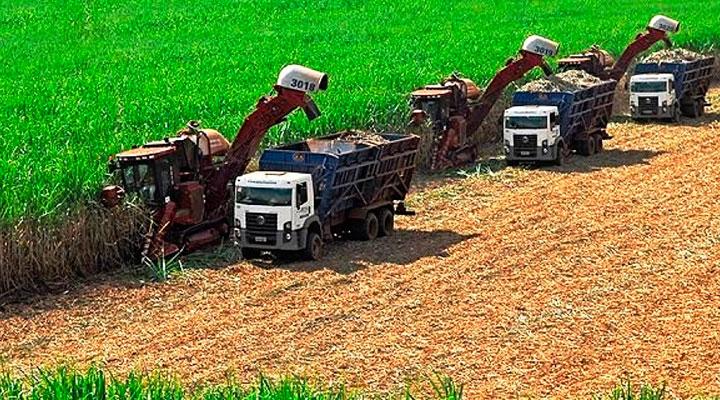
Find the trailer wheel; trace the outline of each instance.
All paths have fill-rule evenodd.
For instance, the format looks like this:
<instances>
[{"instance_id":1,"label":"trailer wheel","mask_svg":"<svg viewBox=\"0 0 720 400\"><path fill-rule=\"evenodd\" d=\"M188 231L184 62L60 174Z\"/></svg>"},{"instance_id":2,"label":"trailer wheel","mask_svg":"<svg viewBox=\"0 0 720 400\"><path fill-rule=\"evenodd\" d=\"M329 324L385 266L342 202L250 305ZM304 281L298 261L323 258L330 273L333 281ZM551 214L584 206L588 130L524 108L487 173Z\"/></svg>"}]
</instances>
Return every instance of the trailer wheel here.
<instances>
[{"instance_id":1,"label":"trailer wheel","mask_svg":"<svg viewBox=\"0 0 720 400\"><path fill-rule=\"evenodd\" d=\"M357 239L365 241L372 240L378 237L379 229L379 222L377 216L372 212L368 212L365 219L357 221L353 226L354 235Z\"/></svg>"},{"instance_id":2,"label":"trailer wheel","mask_svg":"<svg viewBox=\"0 0 720 400\"><path fill-rule=\"evenodd\" d=\"M323 243L322 239L318 233L310 231L308 234L306 241L306 245L303 251L303 255L305 259L312 261L316 261L322 259L323 247Z\"/></svg>"},{"instance_id":3,"label":"trailer wheel","mask_svg":"<svg viewBox=\"0 0 720 400\"><path fill-rule=\"evenodd\" d=\"M391 236L394 232L394 213L389 209L385 208L380 211L379 216L379 236Z\"/></svg>"},{"instance_id":4,"label":"trailer wheel","mask_svg":"<svg viewBox=\"0 0 720 400\"><path fill-rule=\"evenodd\" d=\"M597 134L598 135L594 135L595 147L595 152L597 153L601 153L603 150L603 139L601 135Z\"/></svg>"},{"instance_id":5,"label":"trailer wheel","mask_svg":"<svg viewBox=\"0 0 720 400\"><path fill-rule=\"evenodd\" d=\"M688 117L693 118L697 118L700 114L699 106L699 102L696 101L691 104L683 106L682 107L683 114Z\"/></svg>"},{"instance_id":6,"label":"trailer wheel","mask_svg":"<svg viewBox=\"0 0 720 400\"><path fill-rule=\"evenodd\" d=\"M593 136L590 136L586 142L588 144L586 145L587 151L587 156L590 156L596 153L596 143Z\"/></svg>"},{"instance_id":7,"label":"trailer wheel","mask_svg":"<svg viewBox=\"0 0 720 400\"><path fill-rule=\"evenodd\" d=\"M258 249L250 248L243 247L242 249L241 247L241 252L243 259L249 260L252 259L256 259L260 257L261 253L262 252Z\"/></svg>"}]
</instances>

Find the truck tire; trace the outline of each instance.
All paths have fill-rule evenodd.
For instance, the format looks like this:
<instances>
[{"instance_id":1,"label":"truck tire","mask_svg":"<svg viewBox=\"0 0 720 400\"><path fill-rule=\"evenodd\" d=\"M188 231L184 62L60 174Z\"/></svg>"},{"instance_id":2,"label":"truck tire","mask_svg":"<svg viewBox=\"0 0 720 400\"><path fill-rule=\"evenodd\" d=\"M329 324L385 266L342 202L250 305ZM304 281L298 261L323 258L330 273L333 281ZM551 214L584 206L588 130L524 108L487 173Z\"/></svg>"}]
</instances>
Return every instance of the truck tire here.
<instances>
[{"instance_id":1,"label":"truck tire","mask_svg":"<svg viewBox=\"0 0 720 400\"><path fill-rule=\"evenodd\" d=\"M312 231L308 233L306 241L306 245L302 252L303 257L307 260L314 261L320 260L322 258L323 250L323 243L322 239L318 233Z\"/></svg>"},{"instance_id":2,"label":"truck tire","mask_svg":"<svg viewBox=\"0 0 720 400\"><path fill-rule=\"evenodd\" d=\"M372 212L368 212L365 219L357 221L353 225L353 232L356 239L366 241L373 240L378 237L379 229L379 222L377 216Z\"/></svg>"},{"instance_id":3,"label":"truck tire","mask_svg":"<svg viewBox=\"0 0 720 400\"><path fill-rule=\"evenodd\" d=\"M389 208L383 208L379 213L379 236L383 237L384 236L389 236L393 235L394 231L394 214Z\"/></svg>"},{"instance_id":4,"label":"truck tire","mask_svg":"<svg viewBox=\"0 0 720 400\"><path fill-rule=\"evenodd\" d=\"M674 123L678 123L680 122L681 114L680 107L676 104L673 109L672 122Z\"/></svg>"},{"instance_id":5,"label":"truck tire","mask_svg":"<svg viewBox=\"0 0 720 400\"><path fill-rule=\"evenodd\" d=\"M592 156L595 152L595 142L593 136L589 136L586 140L583 140L576 142L577 144L578 151L581 155L586 156Z\"/></svg>"},{"instance_id":6,"label":"truck tire","mask_svg":"<svg viewBox=\"0 0 720 400\"><path fill-rule=\"evenodd\" d=\"M249 248L243 247L242 249L241 247L241 252L243 259L249 260L252 259L256 259L260 257L261 253L262 252L258 249Z\"/></svg>"},{"instance_id":7,"label":"truck tire","mask_svg":"<svg viewBox=\"0 0 720 400\"><path fill-rule=\"evenodd\" d=\"M705 111L705 103L704 99L699 99L698 102L698 117L702 117L704 115Z\"/></svg>"},{"instance_id":8,"label":"truck tire","mask_svg":"<svg viewBox=\"0 0 720 400\"><path fill-rule=\"evenodd\" d=\"M601 135L599 134L597 134L593 136L595 143L595 153L601 153L603 150L603 139Z\"/></svg>"},{"instance_id":9,"label":"truck tire","mask_svg":"<svg viewBox=\"0 0 720 400\"><path fill-rule=\"evenodd\" d=\"M558 143L557 148L557 152L555 160L554 159L554 164L558 166L562 166L565 164L568 151L564 141L562 141Z\"/></svg>"},{"instance_id":10,"label":"truck tire","mask_svg":"<svg viewBox=\"0 0 720 400\"><path fill-rule=\"evenodd\" d=\"M682 107L683 114L688 117L693 118L697 118L699 115L699 109L698 104L700 104L696 101L691 104L683 106Z\"/></svg>"}]
</instances>

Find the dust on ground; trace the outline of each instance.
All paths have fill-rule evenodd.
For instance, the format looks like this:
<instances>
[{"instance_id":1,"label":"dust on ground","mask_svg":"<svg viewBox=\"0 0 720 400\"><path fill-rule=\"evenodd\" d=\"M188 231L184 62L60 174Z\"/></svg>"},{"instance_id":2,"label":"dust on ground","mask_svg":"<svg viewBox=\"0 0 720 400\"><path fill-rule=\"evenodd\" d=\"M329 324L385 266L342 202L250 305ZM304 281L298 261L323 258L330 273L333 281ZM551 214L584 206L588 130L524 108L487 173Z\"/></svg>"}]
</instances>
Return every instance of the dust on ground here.
<instances>
[{"instance_id":1,"label":"dust on ground","mask_svg":"<svg viewBox=\"0 0 720 400\"><path fill-rule=\"evenodd\" d=\"M377 390L403 387L406 378L430 371L442 371L465 383L467 398L534 396L576 397L608 389L628 375L635 382L665 382L679 395L720 391L720 227L720 171L716 150L720 145L720 90L713 88L710 102L715 104L700 121L683 119L679 125L612 123L605 153L587 158L576 156L564 167L512 168L493 174L461 179L423 179L410 198L419 215L397 219L397 235L372 242L339 242L328 247L329 256L321 262L273 265L242 263L227 268L194 270L168 284L149 284L110 276L64 295L45 296L25 304L7 305L0 315L0 356L12 367L26 368L69 359L81 363L103 361L114 371L123 372L135 368L166 368L189 380L221 380L229 369L241 380L253 381L259 371L271 374L301 373Z\"/></svg>"}]
</instances>

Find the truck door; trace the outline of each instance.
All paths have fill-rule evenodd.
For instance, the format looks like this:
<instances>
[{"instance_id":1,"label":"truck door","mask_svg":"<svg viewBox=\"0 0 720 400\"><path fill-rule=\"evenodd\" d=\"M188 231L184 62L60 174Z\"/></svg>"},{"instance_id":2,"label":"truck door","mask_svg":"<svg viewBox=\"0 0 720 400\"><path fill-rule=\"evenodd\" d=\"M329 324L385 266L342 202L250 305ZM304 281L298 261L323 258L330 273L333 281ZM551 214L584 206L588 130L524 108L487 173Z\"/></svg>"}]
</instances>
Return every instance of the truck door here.
<instances>
[{"instance_id":1,"label":"truck door","mask_svg":"<svg viewBox=\"0 0 720 400\"><path fill-rule=\"evenodd\" d=\"M293 222L295 229L298 229L302 227L307 219L313 214L312 203L310 200L311 196L309 194L309 186L307 182L297 183L295 190L296 194L295 204L297 212L295 213L296 217Z\"/></svg>"},{"instance_id":2,"label":"truck door","mask_svg":"<svg viewBox=\"0 0 720 400\"><path fill-rule=\"evenodd\" d=\"M549 125L551 128L552 136L554 141L555 141L559 138L560 134L560 127L557 113L553 112L552 112L549 117Z\"/></svg>"}]
</instances>

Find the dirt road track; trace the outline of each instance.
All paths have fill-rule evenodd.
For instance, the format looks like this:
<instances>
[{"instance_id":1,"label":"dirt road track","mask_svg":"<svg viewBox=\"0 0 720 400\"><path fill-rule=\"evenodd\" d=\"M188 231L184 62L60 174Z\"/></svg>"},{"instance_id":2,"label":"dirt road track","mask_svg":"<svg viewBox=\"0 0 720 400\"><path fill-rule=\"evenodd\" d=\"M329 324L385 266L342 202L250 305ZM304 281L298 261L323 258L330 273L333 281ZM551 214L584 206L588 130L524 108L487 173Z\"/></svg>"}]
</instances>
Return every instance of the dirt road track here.
<instances>
[{"instance_id":1,"label":"dirt road track","mask_svg":"<svg viewBox=\"0 0 720 400\"><path fill-rule=\"evenodd\" d=\"M148 285L109 276L64 295L42 297L26 304L6 306L0 315L0 352L10 366L27 367L61 359L105 361L111 368L124 371L134 367L166 367L189 379L219 379L229 368L248 381L260 370L271 373L306 373L381 390L401 386L407 377L433 370L443 371L466 383L468 398L531 396L578 396L606 389L628 374L637 381L666 382L680 395L720 391L720 107L716 106L698 123L686 119L678 126L614 123L609 130L615 139L607 144L606 153L589 158L575 157L565 168L507 169L492 177L427 181L412 197L420 215L400 220L398 235L372 243L349 242L332 245L329 257L320 264L298 263L265 268L244 263L229 268L197 270L170 284ZM720 90L715 89L711 101L720 105Z\"/></svg>"}]
</instances>

